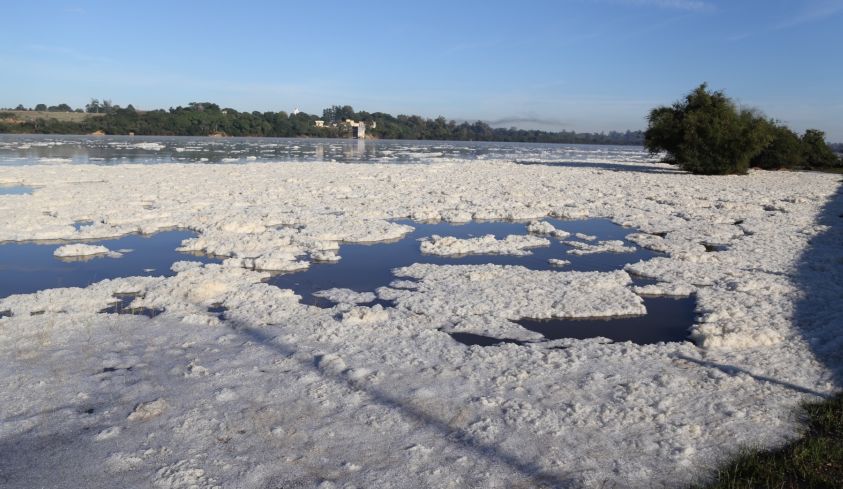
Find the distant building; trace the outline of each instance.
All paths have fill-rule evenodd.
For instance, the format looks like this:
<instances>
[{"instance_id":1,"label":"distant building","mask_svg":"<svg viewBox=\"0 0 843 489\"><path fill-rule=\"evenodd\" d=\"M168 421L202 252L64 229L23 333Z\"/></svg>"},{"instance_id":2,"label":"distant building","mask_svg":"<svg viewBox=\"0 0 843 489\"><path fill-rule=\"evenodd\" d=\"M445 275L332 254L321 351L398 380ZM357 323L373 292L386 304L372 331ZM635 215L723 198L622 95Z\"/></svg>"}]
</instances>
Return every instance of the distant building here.
<instances>
[{"instance_id":1,"label":"distant building","mask_svg":"<svg viewBox=\"0 0 843 489\"><path fill-rule=\"evenodd\" d=\"M297 107L293 109L292 114L292 115L296 115L300 113L301 112L299 108Z\"/></svg>"},{"instance_id":2,"label":"distant building","mask_svg":"<svg viewBox=\"0 0 843 489\"><path fill-rule=\"evenodd\" d=\"M339 123L330 123L330 127L339 127L340 131L345 131L347 138L365 139L366 127L366 123L362 121L358 122L351 119L346 119ZM319 128L328 127L324 120L315 120L314 125Z\"/></svg>"}]
</instances>

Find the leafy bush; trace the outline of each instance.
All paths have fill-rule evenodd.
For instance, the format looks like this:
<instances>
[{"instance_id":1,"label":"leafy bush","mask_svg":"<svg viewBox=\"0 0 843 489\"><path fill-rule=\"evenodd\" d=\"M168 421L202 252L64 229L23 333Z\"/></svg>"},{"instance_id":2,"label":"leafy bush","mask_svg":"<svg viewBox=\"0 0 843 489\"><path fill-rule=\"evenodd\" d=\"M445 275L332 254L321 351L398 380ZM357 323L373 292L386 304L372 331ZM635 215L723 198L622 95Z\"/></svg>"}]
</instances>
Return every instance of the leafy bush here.
<instances>
[{"instance_id":1,"label":"leafy bush","mask_svg":"<svg viewBox=\"0 0 843 489\"><path fill-rule=\"evenodd\" d=\"M700 174L745 174L752 160L773 140L769 130L769 123L749 110L740 109L720 91L710 92L706 84L702 84L686 96L684 100L677 102L671 107L659 107L652 110L648 118L649 126L645 134L645 147L653 153L667 152L667 160L690 172Z\"/></svg>"},{"instance_id":2,"label":"leafy bush","mask_svg":"<svg viewBox=\"0 0 843 489\"><path fill-rule=\"evenodd\" d=\"M800 166L803 160L803 147L802 142L797 134L788 128L769 121L768 132L771 137L770 143L757 155L751 161L751 166L758 168L772 170L778 169L793 168Z\"/></svg>"},{"instance_id":3,"label":"leafy bush","mask_svg":"<svg viewBox=\"0 0 843 489\"><path fill-rule=\"evenodd\" d=\"M802 137L802 141L803 159L804 165L810 168L827 168L837 166L841 166L841 161L834 153L825 140L825 134L821 131L813 129L808 129Z\"/></svg>"},{"instance_id":4,"label":"leafy bush","mask_svg":"<svg viewBox=\"0 0 843 489\"><path fill-rule=\"evenodd\" d=\"M765 169L800 168L828 169L834 167L843 168L843 162L826 142L822 131L809 128L801 138L789 128L774 121L766 119L752 110L740 109L721 91L709 92L706 84L702 84L681 100L668 107L658 107L652 110L648 117L649 125L645 135L645 147L652 153L666 152L665 161L697 174L744 174L750 166Z\"/></svg>"}]
</instances>

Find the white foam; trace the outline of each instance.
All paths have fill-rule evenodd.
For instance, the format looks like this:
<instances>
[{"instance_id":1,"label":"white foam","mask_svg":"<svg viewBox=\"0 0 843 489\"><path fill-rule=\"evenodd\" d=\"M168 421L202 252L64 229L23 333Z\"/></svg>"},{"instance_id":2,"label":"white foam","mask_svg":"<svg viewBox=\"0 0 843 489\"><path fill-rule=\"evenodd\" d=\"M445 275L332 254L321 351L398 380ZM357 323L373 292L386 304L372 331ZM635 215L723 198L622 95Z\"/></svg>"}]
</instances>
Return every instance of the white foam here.
<instances>
[{"instance_id":1,"label":"white foam","mask_svg":"<svg viewBox=\"0 0 843 489\"><path fill-rule=\"evenodd\" d=\"M122 256L123 252L112 251L106 247L101 245L75 244L68 244L59 247L54 250L53 255L60 258L87 257L91 257L99 255L115 258Z\"/></svg>"},{"instance_id":2,"label":"white foam","mask_svg":"<svg viewBox=\"0 0 843 489\"><path fill-rule=\"evenodd\" d=\"M532 254L528 249L549 246L550 242L547 239L528 235L510 235L500 240L491 234L480 237L463 239L452 237L444 237L437 235L422 239L420 243L421 253L444 256L476 254L492 254L525 255Z\"/></svg>"},{"instance_id":3,"label":"white foam","mask_svg":"<svg viewBox=\"0 0 843 489\"><path fill-rule=\"evenodd\" d=\"M585 243L578 241L568 240L562 242L573 249L567 251L568 254L581 255L588 255L600 253L627 253L634 252L636 248L625 245L623 241L619 240L611 240L596 242L595 244Z\"/></svg>"},{"instance_id":4,"label":"white foam","mask_svg":"<svg viewBox=\"0 0 843 489\"><path fill-rule=\"evenodd\" d=\"M318 163L210 165L76 165L3 167L3 179L40 188L25 199L0 199L0 240L101 238L180 227L198 232L183 248L229 257L223 265L175 264L172 277L133 277L1 298L0 351L2 435L24 445L72 432L60 452L73 454L71 461L32 466L13 450L1 461L17 468L9 485L59 479L73 486L109 486L120 476L126 485L268 486L293 485L316 486L329 479L338 485L412 487L549 485L659 487L691 484L742 446L777 446L801 432L795 409L814 392L833 393L841 315L840 230L817 219L839 187L838 178L818 173L753 171L747 176L710 177L680 174L667 165L652 165L653 173L639 171L647 154L626 149L593 157L611 162L612 168L515 164L490 158L486 161L448 160L433 164L377 165ZM302 266L324 254L342 255L341 243L398 239L412 229L393 221L414 216L463 219L524 219L602 217L642 232L629 239L665 254L615 272L532 271L521 267L413 265L397 271L399 277L376 295L396 302L395 308L361 306L368 293L347 294L331 309L304 305L296 294L264 283L271 275L250 268ZM690 333L695 342L641 345L599 339L546 341L516 323L520 318L587 317L645 313L640 294L681 295L695 293L698 316ZM467 347L451 339L449 331L528 341L522 346ZM102 313L122 293L137 293L130 307L163 310L156 318ZM144 421L126 419L140 406L164 398L166 407ZM633 288L628 273L656 279L656 284ZM72 223L85 218L98 223L77 233ZM216 305L226 306L225 322L207 309ZM804 311L804 301L819 297L821 306ZM724 251L707 252L702 243L715 243ZM605 247L600 241L571 246ZM799 262L809 250L811 267Z\"/></svg>"}]
</instances>

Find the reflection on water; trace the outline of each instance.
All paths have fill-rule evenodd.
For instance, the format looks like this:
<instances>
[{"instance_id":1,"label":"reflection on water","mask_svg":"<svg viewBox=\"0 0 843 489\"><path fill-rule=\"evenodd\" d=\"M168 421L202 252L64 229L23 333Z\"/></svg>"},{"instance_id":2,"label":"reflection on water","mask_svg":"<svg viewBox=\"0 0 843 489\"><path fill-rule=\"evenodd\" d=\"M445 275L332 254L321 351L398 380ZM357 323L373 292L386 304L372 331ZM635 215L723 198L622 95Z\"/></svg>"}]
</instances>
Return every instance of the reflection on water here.
<instances>
[{"instance_id":1,"label":"reflection on water","mask_svg":"<svg viewBox=\"0 0 843 489\"><path fill-rule=\"evenodd\" d=\"M474 160L497 159L541 161L591 162L602 161L650 162L654 159L640 147L487 142L323 139L275 138L247 138L90 136L44 135L0 135L0 165L63 164L180 163L238 163L283 161L399 163L440 161L450 159Z\"/></svg>"},{"instance_id":2,"label":"reflection on water","mask_svg":"<svg viewBox=\"0 0 843 489\"><path fill-rule=\"evenodd\" d=\"M195 232L178 230L162 232L152 235L131 235L113 239L93 241L88 244L105 246L112 250L127 250L120 258L101 256L86 260L60 260L53 256L55 249L66 243L12 242L0 243L0 298L15 294L30 293L49 288L66 287L83 287L105 279L133 276L173 276L170 267L174 262L182 260L199 261L206 263L220 261L208 257L191 255L175 251L184 239L195 237Z\"/></svg>"}]
</instances>

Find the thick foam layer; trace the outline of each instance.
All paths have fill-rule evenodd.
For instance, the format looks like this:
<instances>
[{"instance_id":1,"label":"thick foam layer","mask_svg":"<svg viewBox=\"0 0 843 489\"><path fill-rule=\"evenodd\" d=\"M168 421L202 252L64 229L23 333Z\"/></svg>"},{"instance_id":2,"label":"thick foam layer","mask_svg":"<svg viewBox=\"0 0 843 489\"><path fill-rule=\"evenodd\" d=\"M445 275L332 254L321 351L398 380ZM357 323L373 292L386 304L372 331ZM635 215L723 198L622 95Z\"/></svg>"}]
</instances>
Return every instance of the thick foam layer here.
<instances>
[{"instance_id":1,"label":"thick foam layer","mask_svg":"<svg viewBox=\"0 0 843 489\"><path fill-rule=\"evenodd\" d=\"M227 257L221 264L175 263L170 277L119 277L79 288L60 288L0 299L0 439L6 448L0 469L14 487L47 486L58 480L72 487L123 486L316 486L405 487L482 486L659 487L690 484L730 454L724 447L777 446L801 431L795 409L804 401L833 392L839 367L841 286L838 178L813 173L752 171L749 176L709 177L680 174L669 166L634 163L607 150L600 164L520 165L507 161L441 161L433 164L379 165L308 163L213 165L43 165L3 168L1 179L39 188L29 196L0 196L0 240L97 239L133 232L188 226L199 234L183 247ZM325 308L308 305L307 298L264 282L271 275L252 268L341 266L353 256L341 243L397 239L408 231L397 219L461 221L542 218L604 218L640 231L626 241L663 254L607 271L577 271L578 259L601 261L601 255L559 255L572 265L545 271L517 265L428 263L402 267L376 294L393 306L360 304L364 296L333 291L324 297L341 301ZM518 324L521 319L644 313L646 303L638 294L695 295L698 315L691 332L694 341L642 345L596 338L551 340ZM121 292L137 294L128 307L164 311L156 316L103 313ZM453 340L453 332L506 340L489 347L467 347ZM618 238L578 229L596 240L567 236L590 243ZM115 263L133 256L127 252L122 259L100 258L87 263ZM650 277L656 282L635 286L632 276ZM338 256L337 265L317 263L317 259ZM722 245L722 251L707 252L705 245Z\"/></svg>"}]
</instances>

